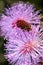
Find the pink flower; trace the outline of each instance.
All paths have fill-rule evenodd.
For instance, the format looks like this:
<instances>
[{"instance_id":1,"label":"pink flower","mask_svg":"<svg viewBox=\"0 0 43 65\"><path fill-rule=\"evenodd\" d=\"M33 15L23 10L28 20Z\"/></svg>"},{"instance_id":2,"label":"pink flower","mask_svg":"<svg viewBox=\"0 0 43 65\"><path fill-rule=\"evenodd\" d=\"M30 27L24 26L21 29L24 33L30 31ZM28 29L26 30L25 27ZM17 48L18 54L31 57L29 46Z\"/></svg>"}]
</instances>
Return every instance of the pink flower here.
<instances>
[{"instance_id":1,"label":"pink flower","mask_svg":"<svg viewBox=\"0 0 43 65\"><path fill-rule=\"evenodd\" d=\"M5 12L7 15L2 14L2 19L0 21L1 31L2 37L3 35L6 36L9 34L10 34L10 33L15 27L16 25L17 27L17 23L18 21L23 22L24 21L31 25L32 30L33 28L37 28L36 24L37 25L41 26L40 25L40 15L38 15L39 13L39 11L35 11L35 8L33 7L34 6L29 3L28 3L18 2L20 3L16 3L13 5L8 9L6 7ZM20 27L20 26L19 25L19 27Z\"/></svg>"},{"instance_id":2,"label":"pink flower","mask_svg":"<svg viewBox=\"0 0 43 65\"><path fill-rule=\"evenodd\" d=\"M5 56L6 60L7 58L8 60L12 65L16 64L17 65L38 65L39 60L40 62L39 58L41 57L43 60L43 38L42 40L43 36L43 32L41 32L42 30L40 27L40 18L39 11L34 11L37 10L33 7L34 6L29 3L18 2L20 3L16 3L9 8L10 9L5 9L6 11L7 16L3 14L2 15L2 19L0 20L1 34L3 36L5 36L6 41L7 39L7 44L4 44L6 52Z\"/></svg>"},{"instance_id":3,"label":"pink flower","mask_svg":"<svg viewBox=\"0 0 43 65\"><path fill-rule=\"evenodd\" d=\"M39 58L41 57L43 60L43 41L42 37L43 33L40 33L40 30L37 34L37 30L35 33L34 30L29 31L29 32L25 30L25 31L22 30L17 28L16 26L15 29L11 32L13 33L10 33L8 42L6 42L8 43L3 46L5 46L6 54L5 53L5 58L9 60L8 61L13 65L15 64L16 65L39 65L38 61L39 62L40 62ZM41 59L41 61L42 61L42 60Z\"/></svg>"}]
</instances>

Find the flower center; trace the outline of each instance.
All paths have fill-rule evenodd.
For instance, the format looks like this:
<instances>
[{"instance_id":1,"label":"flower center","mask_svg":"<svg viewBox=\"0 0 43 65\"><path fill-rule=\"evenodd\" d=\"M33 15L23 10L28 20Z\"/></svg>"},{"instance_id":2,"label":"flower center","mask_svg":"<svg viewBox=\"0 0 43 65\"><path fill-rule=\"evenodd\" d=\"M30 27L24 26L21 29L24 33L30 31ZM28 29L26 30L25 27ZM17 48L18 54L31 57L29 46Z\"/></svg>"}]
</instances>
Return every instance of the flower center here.
<instances>
[{"instance_id":1,"label":"flower center","mask_svg":"<svg viewBox=\"0 0 43 65\"><path fill-rule=\"evenodd\" d=\"M20 53L24 54L23 53L29 52L28 53L33 51L35 47L36 49L38 47L37 43L32 41L33 42L29 42L25 44L25 45L21 47L20 52Z\"/></svg>"},{"instance_id":2,"label":"flower center","mask_svg":"<svg viewBox=\"0 0 43 65\"><path fill-rule=\"evenodd\" d=\"M16 25L17 27L25 30L30 31L31 30L31 26L30 23L26 22L23 20L17 20L17 22L15 23L12 23L13 29L15 26L16 23Z\"/></svg>"}]
</instances>

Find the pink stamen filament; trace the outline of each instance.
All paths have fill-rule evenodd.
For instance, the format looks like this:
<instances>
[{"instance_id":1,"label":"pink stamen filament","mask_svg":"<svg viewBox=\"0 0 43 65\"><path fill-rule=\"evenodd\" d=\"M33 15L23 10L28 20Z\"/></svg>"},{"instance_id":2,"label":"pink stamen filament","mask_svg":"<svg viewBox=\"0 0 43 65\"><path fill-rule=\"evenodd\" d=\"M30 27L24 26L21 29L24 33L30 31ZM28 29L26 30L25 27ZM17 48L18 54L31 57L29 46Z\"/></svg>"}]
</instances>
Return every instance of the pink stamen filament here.
<instances>
[{"instance_id":1,"label":"pink stamen filament","mask_svg":"<svg viewBox=\"0 0 43 65\"><path fill-rule=\"evenodd\" d=\"M33 48L37 48L37 44L30 42L28 43L27 43L23 46L21 47L20 52L20 53L24 54L23 53L29 52L27 53L32 52Z\"/></svg>"}]
</instances>

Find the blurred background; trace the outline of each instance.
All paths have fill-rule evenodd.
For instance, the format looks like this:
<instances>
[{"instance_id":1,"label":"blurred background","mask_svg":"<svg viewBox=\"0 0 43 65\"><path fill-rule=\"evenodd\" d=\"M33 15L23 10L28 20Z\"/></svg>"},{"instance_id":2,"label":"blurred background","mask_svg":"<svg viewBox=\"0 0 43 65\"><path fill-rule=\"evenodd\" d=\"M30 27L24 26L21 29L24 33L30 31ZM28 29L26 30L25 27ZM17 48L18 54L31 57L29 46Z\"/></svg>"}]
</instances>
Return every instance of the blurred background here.
<instances>
[{"instance_id":1,"label":"blurred background","mask_svg":"<svg viewBox=\"0 0 43 65\"><path fill-rule=\"evenodd\" d=\"M7 8L11 6L11 4L15 3L16 2L21 1L28 2L28 1L33 4L34 4L37 10L41 9L41 14L43 15L43 0L0 0L0 17L3 12L5 7ZM10 65L6 59L4 57L4 52L5 54L4 47L5 46L3 46L6 41L4 41L3 37L0 37L0 65ZM40 62L40 65L43 65L43 62ZM42 24L43 22L43 17L42 18ZM43 28L43 25L42 26Z\"/></svg>"}]
</instances>

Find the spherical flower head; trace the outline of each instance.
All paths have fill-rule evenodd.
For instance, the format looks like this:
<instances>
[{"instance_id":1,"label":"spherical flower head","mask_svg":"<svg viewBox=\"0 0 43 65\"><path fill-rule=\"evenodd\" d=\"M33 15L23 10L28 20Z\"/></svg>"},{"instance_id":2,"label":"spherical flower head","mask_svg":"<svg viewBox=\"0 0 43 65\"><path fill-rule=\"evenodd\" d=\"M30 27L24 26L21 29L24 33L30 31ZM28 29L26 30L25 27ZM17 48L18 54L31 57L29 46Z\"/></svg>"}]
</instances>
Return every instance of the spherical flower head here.
<instances>
[{"instance_id":1,"label":"spherical flower head","mask_svg":"<svg viewBox=\"0 0 43 65\"><path fill-rule=\"evenodd\" d=\"M15 64L16 65L39 65L39 62L42 61L43 61L43 60L41 60L38 59L41 57L43 59L43 41L42 37L43 33L40 33L40 30L38 34L37 35L37 30L35 33L34 30L27 32L29 31L24 31L20 29L19 30L17 26L17 29L15 26L15 29L11 32L13 33L10 33L9 39L7 43L8 44L3 45L5 46L6 53L5 56L6 60L7 58L9 62L13 65Z\"/></svg>"},{"instance_id":2,"label":"spherical flower head","mask_svg":"<svg viewBox=\"0 0 43 65\"><path fill-rule=\"evenodd\" d=\"M30 29L37 28L37 25L39 25L40 26L40 15L39 15L39 11L35 11L36 9L33 7L33 5L31 5L30 3L23 3L23 2L19 2L14 4L14 5L11 6L9 9L5 8L5 13L6 13L6 15L5 14L2 14L2 19L0 20L1 33L3 37L3 35L5 36L7 35L10 34L11 31L15 28L15 26L19 27L20 28L24 29L24 28L27 29L29 31ZM29 24L29 26L28 25L25 25L25 24ZM24 24L24 22L26 23ZM21 23L22 22L22 23ZM23 24L24 24L24 25ZM31 28L30 28L31 27Z\"/></svg>"}]
</instances>

